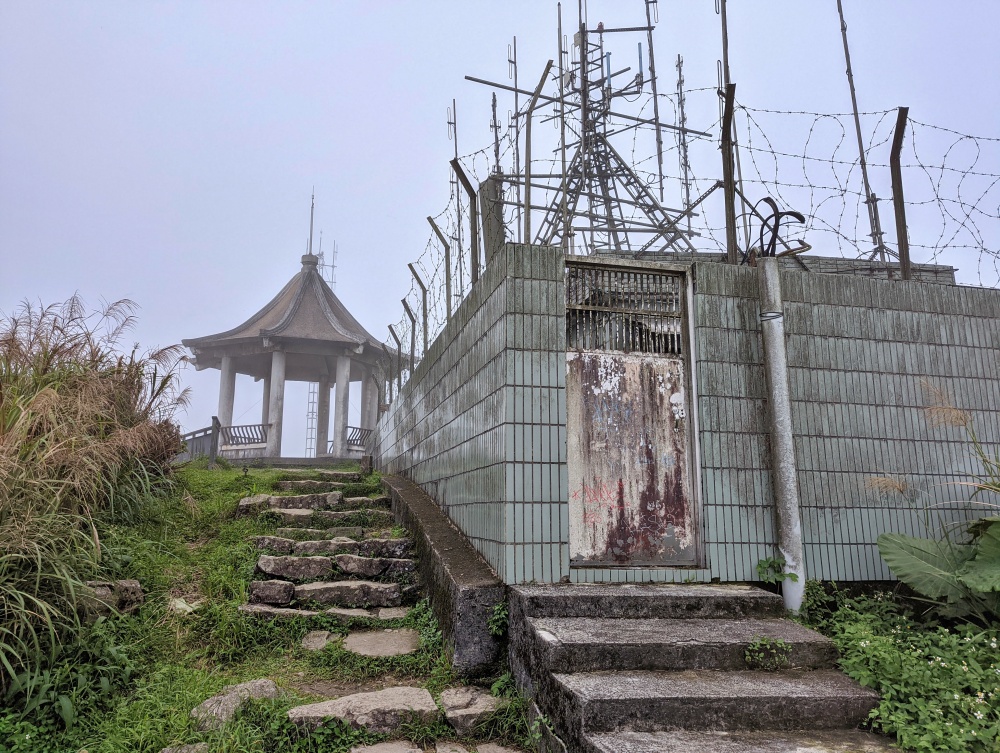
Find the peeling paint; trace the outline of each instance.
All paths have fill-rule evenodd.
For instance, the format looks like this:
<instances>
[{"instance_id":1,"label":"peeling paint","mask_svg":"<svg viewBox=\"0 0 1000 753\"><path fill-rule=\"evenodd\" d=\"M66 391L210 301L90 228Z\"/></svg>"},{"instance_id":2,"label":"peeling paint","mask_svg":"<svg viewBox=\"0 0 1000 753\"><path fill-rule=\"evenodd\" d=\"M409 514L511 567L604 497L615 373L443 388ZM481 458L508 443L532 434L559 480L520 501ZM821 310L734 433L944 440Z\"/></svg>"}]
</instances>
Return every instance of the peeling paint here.
<instances>
[{"instance_id":1,"label":"peeling paint","mask_svg":"<svg viewBox=\"0 0 1000 753\"><path fill-rule=\"evenodd\" d=\"M676 565L695 563L695 536L687 441L683 359L678 356L583 351L567 354L568 447L571 562L575 564Z\"/></svg>"}]
</instances>

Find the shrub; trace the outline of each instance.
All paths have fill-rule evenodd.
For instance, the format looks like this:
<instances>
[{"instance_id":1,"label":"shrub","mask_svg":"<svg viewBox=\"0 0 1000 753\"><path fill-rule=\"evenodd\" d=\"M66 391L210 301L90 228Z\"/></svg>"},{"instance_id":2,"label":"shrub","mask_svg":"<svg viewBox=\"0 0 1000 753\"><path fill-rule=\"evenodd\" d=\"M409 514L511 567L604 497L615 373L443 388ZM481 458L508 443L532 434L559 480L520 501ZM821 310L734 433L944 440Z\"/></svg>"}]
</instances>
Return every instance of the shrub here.
<instances>
[{"instance_id":1,"label":"shrub","mask_svg":"<svg viewBox=\"0 0 1000 753\"><path fill-rule=\"evenodd\" d=\"M877 593L872 596L853 596L835 586L826 589L812 581L808 584L804 620L833 638L841 654L841 668L861 684L877 691L882 698L869 720L874 728L894 736L902 748L922 753L959 750L974 753L996 752L1000 733L1000 631L964 624L953 627L919 623L891 594Z\"/></svg>"}]
</instances>

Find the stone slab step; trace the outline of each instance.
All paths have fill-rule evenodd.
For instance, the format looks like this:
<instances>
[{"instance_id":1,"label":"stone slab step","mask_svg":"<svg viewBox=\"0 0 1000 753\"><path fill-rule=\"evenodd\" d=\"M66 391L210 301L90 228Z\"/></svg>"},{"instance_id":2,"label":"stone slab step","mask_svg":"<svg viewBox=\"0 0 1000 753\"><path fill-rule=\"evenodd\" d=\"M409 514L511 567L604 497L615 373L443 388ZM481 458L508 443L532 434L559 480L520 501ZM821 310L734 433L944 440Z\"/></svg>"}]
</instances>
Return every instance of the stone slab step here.
<instances>
[{"instance_id":1,"label":"stone slab step","mask_svg":"<svg viewBox=\"0 0 1000 753\"><path fill-rule=\"evenodd\" d=\"M611 616L634 619L661 618L675 619L694 618L710 619L719 618L737 619L751 617L761 618L785 616L785 610L781 597L751 586L732 585L628 584L611 585L597 584L570 584L538 586L514 586L511 590L519 611L528 617L604 617Z\"/></svg>"},{"instance_id":2,"label":"stone slab step","mask_svg":"<svg viewBox=\"0 0 1000 753\"><path fill-rule=\"evenodd\" d=\"M833 668L839 655L832 641L818 633L786 619L760 619L752 618L737 620L699 619L528 618L534 633L535 665L556 673L636 669L661 670L712 669L747 670L744 653L750 643L760 637L784 640L789 646L788 667L811 668Z\"/></svg>"},{"instance_id":3,"label":"stone slab step","mask_svg":"<svg viewBox=\"0 0 1000 753\"><path fill-rule=\"evenodd\" d=\"M331 718L339 719L354 727L364 728L375 733L390 734L406 724L416 722L430 725L440 717L440 711L427 689L405 686L387 688L382 690L343 696L337 699L294 707L287 712L288 719L297 725L314 728Z\"/></svg>"},{"instance_id":4,"label":"stone slab step","mask_svg":"<svg viewBox=\"0 0 1000 753\"><path fill-rule=\"evenodd\" d=\"M304 540L309 539L314 540L344 537L357 539L364 535L364 529L359 526L344 526L323 529L307 528L276 528L275 536L297 540Z\"/></svg>"},{"instance_id":5,"label":"stone slab step","mask_svg":"<svg viewBox=\"0 0 1000 753\"><path fill-rule=\"evenodd\" d=\"M384 508L388 509L391 505L391 501L389 497L382 495L383 496L369 497L365 496L359 497L351 497L343 499L344 505L352 505L356 507L362 507L367 506Z\"/></svg>"},{"instance_id":6,"label":"stone slab step","mask_svg":"<svg viewBox=\"0 0 1000 753\"><path fill-rule=\"evenodd\" d=\"M402 592L399 584L394 582L385 583L360 580L349 581L317 582L296 586L294 594L295 601L302 604L313 602L324 605L336 605L350 607L393 607L400 606L402 599Z\"/></svg>"},{"instance_id":7,"label":"stone slab step","mask_svg":"<svg viewBox=\"0 0 1000 753\"><path fill-rule=\"evenodd\" d=\"M564 723L575 733L606 732L621 730L648 732L675 729L731 731L736 730L794 730L806 725L812 730L856 728L878 702L878 694L863 687L836 670L791 670L774 673L745 671L739 672L697 670L680 672L648 671L554 674L553 678L563 697Z\"/></svg>"},{"instance_id":8,"label":"stone slab step","mask_svg":"<svg viewBox=\"0 0 1000 753\"><path fill-rule=\"evenodd\" d=\"M399 558L408 558L414 553L414 544L411 538L372 538L359 541L358 553L364 556L372 557Z\"/></svg>"},{"instance_id":9,"label":"stone slab step","mask_svg":"<svg viewBox=\"0 0 1000 753\"><path fill-rule=\"evenodd\" d=\"M351 554L372 558L407 559L413 550L413 542L409 539L370 539L359 541L348 537L327 538L312 540L297 540L276 536L255 536L252 540L256 548L284 556L291 555L301 556L318 555ZM413 568L399 571L408 573ZM401 564L396 567L406 567Z\"/></svg>"},{"instance_id":10,"label":"stone slab step","mask_svg":"<svg viewBox=\"0 0 1000 753\"><path fill-rule=\"evenodd\" d=\"M391 511L375 508L366 508L355 510L319 510L303 509L269 508L269 514L276 516L283 527L307 527L311 528L321 526L325 529L334 526L343 526L354 527L351 522L362 522L370 526L389 526L393 524L393 517Z\"/></svg>"},{"instance_id":11,"label":"stone slab step","mask_svg":"<svg viewBox=\"0 0 1000 753\"><path fill-rule=\"evenodd\" d=\"M416 562L411 559L401 559L381 557L367 557L350 554L340 554L334 556L334 560L339 570L344 573L369 577L381 576L386 577L395 577L413 573L416 569Z\"/></svg>"},{"instance_id":12,"label":"stone slab step","mask_svg":"<svg viewBox=\"0 0 1000 753\"><path fill-rule=\"evenodd\" d=\"M256 549L272 552L281 555L287 555L292 553L297 542L293 539L278 536L264 535L262 536L255 536L251 540Z\"/></svg>"},{"instance_id":13,"label":"stone slab step","mask_svg":"<svg viewBox=\"0 0 1000 753\"><path fill-rule=\"evenodd\" d=\"M280 556L262 555L258 558L256 570L273 578L296 582L324 579L333 575L334 563L330 557L322 556Z\"/></svg>"},{"instance_id":14,"label":"stone slab step","mask_svg":"<svg viewBox=\"0 0 1000 753\"><path fill-rule=\"evenodd\" d=\"M273 606L289 606L294 596L294 585L289 581L273 579L262 581L253 581L249 584L248 595L250 604L267 604Z\"/></svg>"},{"instance_id":15,"label":"stone slab step","mask_svg":"<svg viewBox=\"0 0 1000 753\"><path fill-rule=\"evenodd\" d=\"M360 481L361 477L360 473L349 471L312 471L315 475L319 476L321 480L342 482L345 483L356 483Z\"/></svg>"},{"instance_id":16,"label":"stone slab step","mask_svg":"<svg viewBox=\"0 0 1000 753\"><path fill-rule=\"evenodd\" d=\"M328 493L320 493L278 496L268 496L267 501L267 506L273 509L303 509L318 510L329 509L340 506L345 501L341 492L330 492Z\"/></svg>"},{"instance_id":17,"label":"stone slab step","mask_svg":"<svg viewBox=\"0 0 1000 753\"><path fill-rule=\"evenodd\" d=\"M309 540L294 542L292 553L299 556L312 555L355 554L359 551L360 545L358 541L344 537L328 539Z\"/></svg>"},{"instance_id":18,"label":"stone slab step","mask_svg":"<svg viewBox=\"0 0 1000 753\"><path fill-rule=\"evenodd\" d=\"M290 619L302 617L312 617L321 613L311 610L281 607L264 604L242 604L237 608L241 613L252 616L269 619Z\"/></svg>"},{"instance_id":19,"label":"stone slab step","mask_svg":"<svg viewBox=\"0 0 1000 753\"><path fill-rule=\"evenodd\" d=\"M350 525L349 521L356 520L360 516L364 516L366 526L388 526L393 524L394 518L390 511L378 508L366 508L354 510L334 511L315 511L314 520L323 525L329 526Z\"/></svg>"},{"instance_id":20,"label":"stone slab step","mask_svg":"<svg viewBox=\"0 0 1000 753\"><path fill-rule=\"evenodd\" d=\"M284 480L273 483L274 489L284 491L294 491L302 493L323 493L327 492L338 491L346 485L342 482L329 480Z\"/></svg>"},{"instance_id":21,"label":"stone slab step","mask_svg":"<svg viewBox=\"0 0 1000 753\"><path fill-rule=\"evenodd\" d=\"M256 567L257 571L276 579L295 582L302 582L328 578L336 570L348 575L355 575L370 578L374 577L397 578L406 580L405 576L415 572L417 563L412 559L381 557L368 557L350 553L341 552L330 556L297 555L260 555ZM303 542L335 546L339 544L335 541ZM357 549L357 543L349 540L341 543L341 549L345 543L349 548ZM284 602L267 601L269 603L288 603ZM298 550L298 555L305 550Z\"/></svg>"},{"instance_id":22,"label":"stone slab step","mask_svg":"<svg viewBox=\"0 0 1000 753\"><path fill-rule=\"evenodd\" d=\"M307 527L313 524L313 511L306 509L295 509L271 508L267 510L270 515L277 517L279 522L283 526L300 527Z\"/></svg>"},{"instance_id":23,"label":"stone slab step","mask_svg":"<svg viewBox=\"0 0 1000 753\"><path fill-rule=\"evenodd\" d=\"M391 607L368 609L334 607L320 611L283 607L271 604L257 603L241 604L237 609L242 613L252 616L271 619L289 619L299 617L313 617L321 614L329 618L333 618L345 624L358 618L384 621L403 620L411 609L407 607Z\"/></svg>"},{"instance_id":24,"label":"stone slab step","mask_svg":"<svg viewBox=\"0 0 1000 753\"><path fill-rule=\"evenodd\" d=\"M668 732L643 733L639 732L604 733L587 736L584 742L587 753L852 753L899 753L899 749L884 738L860 731L758 732L694 732L673 730Z\"/></svg>"}]
</instances>

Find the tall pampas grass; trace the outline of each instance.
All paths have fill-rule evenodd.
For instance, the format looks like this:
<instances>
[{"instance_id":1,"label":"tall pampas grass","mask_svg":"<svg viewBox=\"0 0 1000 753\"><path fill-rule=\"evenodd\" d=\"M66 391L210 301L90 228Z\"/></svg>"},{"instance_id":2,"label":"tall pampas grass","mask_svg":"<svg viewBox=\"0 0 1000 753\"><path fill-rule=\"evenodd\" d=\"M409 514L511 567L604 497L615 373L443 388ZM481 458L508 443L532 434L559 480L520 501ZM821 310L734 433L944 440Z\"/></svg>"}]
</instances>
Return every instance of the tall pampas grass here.
<instances>
[{"instance_id":1,"label":"tall pampas grass","mask_svg":"<svg viewBox=\"0 0 1000 753\"><path fill-rule=\"evenodd\" d=\"M176 346L142 352L135 346L123 348L121 344L135 323L135 304L125 299L90 312L76 295L63 304L47 306L24 303L11 315L0 318L0 691L29 688L40 667L79 632L83 582L93 573L101 556L97 520L104 518L122 519L139 513L153 491L164 483L170 459L180 450L179 431L172 418L188 397L177 389L176 366L180 352Z\"/></svg>"}]
</instances>

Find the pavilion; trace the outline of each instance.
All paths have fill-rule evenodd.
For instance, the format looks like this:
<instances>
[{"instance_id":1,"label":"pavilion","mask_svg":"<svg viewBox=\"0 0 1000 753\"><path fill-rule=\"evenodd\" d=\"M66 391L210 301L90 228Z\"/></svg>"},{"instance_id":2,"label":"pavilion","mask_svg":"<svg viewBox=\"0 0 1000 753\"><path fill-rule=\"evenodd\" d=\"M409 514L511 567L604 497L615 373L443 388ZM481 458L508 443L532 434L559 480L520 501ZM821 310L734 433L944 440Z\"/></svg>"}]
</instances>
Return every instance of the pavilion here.
<instances>
[{"instance_id":1,"label":"pavilion","mask_svg":"<svg viewBox=\"0 0 1000 753\"><path fill-rule=\"evenodd\" d=\"M181 341L192 352L195 369L215 368L221 370L218 413L222 439L219 454L231 457L280 457L285 386L286 380L318 383L317 409L316 454L341 458L359 456L378 416L378 389L374 369L385 348L349 312L318 273L318 257L308 253L301 258L302 268L269 303L238 327L218 334ZM246 374L263 383L261 424L232 427L236 374ZM348 427L349 395L353 382L361 382L360 427ZM331 438L330 413L331 387L336 386Z\"/></svg>"}]
</instances>

